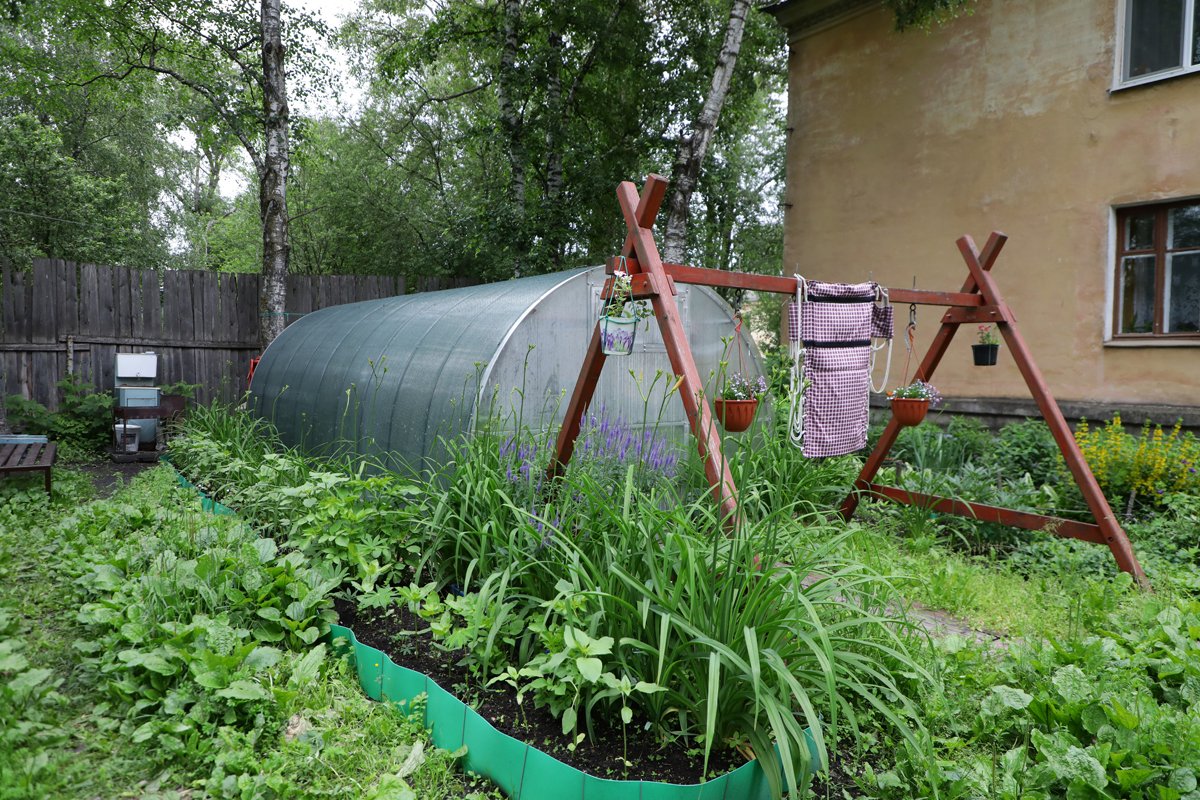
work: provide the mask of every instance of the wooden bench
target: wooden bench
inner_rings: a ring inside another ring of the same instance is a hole
[[[47,441],[45,437],[29,436],[0,436],[0,475],[28,472],[43,471],[45,491],[51,494],[52,480],[52,467],[56,459],[56,444]]]

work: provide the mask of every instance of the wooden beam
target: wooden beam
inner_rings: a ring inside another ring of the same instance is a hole
[[[562,475],[573,454],[575,443],[579,434],[583,416],[586,412],[594,395],[606,358],[602,350],[600,322],[597,321],[584,359],[580,374],[568,403],[562,425],[556,443],[555,453],[547,469],[547,478],[552,480]]]
[[[1108,502],[1076,442],[1074,436],[1014,321],[1003,321],[997,326],[1049,429],[1104,538],[1119,568],[1131,574],[1143,589],[1149,589],[1149,582],[1136,557],[1126,534],[1118,523]],[[985,260],[982,261],[973,241],[968,235],[957,240],[958,247],[980,291],[990,304],[1006,309],[1005,303]]]
[[[965,308],[952,308],[947,310],[941,320],[942,324],[994,324],[1004,321],[1012,321],[1010,311],[991,305],[986,305],[975,309]]]
[[[705,465],[705,471],[715,498],[720,505],[727,525],[737,521],[736,487],[727,461],[724,456],[709,400],[703,396],[703,384],[690,347],[674,295],[664,292],[654,296],[651,300],[674,374],[680,378],[679,392],[702,458]],[[621,182],[617,191],[619,201],[641,270],[659,280],[659,285],[666,284],[667,278],[651,230],[640,224],[640,214],[646,195],[661,196],[665,191],[665,179],[652,175],[648,180],[640,202],[635,186],[629,182]]]
[[[1075,538],[1094,543],[1106,544],[1105,537],[1098,525],[1039,514],[921,493],[868,482],[863,488],[864,494],[942,513],[955,515],[1027,530],[1043,531],[1064,537]]]
[[[765,275],[731,271],[716,270],[669,263],[663,263],[663,270],[678,283],[740,289],[788,295],[795,295],[797,281],[792,277]],[[888,288],[889,300],[895,303],[976,308],[983,304],[983,300],[979,295],[965,292],[946,292],[893,288]]]

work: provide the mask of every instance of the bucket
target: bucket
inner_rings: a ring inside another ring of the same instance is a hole
[[[116,424],[114,427],[114,435],[115,449],[119,452],[126,452],[133,453],[138,451],[139,445],[139,440],[141,429],[139,425],[131,424]]]

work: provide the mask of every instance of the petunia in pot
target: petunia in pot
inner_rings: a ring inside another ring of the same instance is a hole
[[[760,399],[766,394],[768,388],[765,378],[760,375],[755,379],[751,379],[741,373],[734,373],[727,376],[719,397],[714,400],[714,409],[717,419],[728,432],[736,433],[746,431],[753,422]]]
[[[942,402],[942,396],[934,386],[922,380],[917,380],[907,386],[897,388],[888,393],[894,418],[901,427],[915,426],[922,422],[930,408],[937,408]]]
[[[636,301],[632,300],[632,278],[626,271],[614,270],[610,295],[605,299],[600,318],[600,328],[602,351],[606,356],[626,356],[632,354],[638,321],[650,316],[652,312],[644,300]]]
[[[978,325],[978,342],[972,345],[974,365],[979,366],[992,366],[997,363],[999,340],[991,324]]]

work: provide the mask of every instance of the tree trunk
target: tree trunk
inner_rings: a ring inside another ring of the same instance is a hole
[[[686,252],[686,234],[690,200],[696,187],[701,166],[714,133],[730,84],[742,41],[750,0],[733,0],[724,39],[716,62],[709,93],[690,133],[682,135],[672,171],[672,183],[673,193],[670,200],[663,250],[663,260],[674,263],[684,263]]]
[[[566,123],[566,116],[563,106],[561,77],[563,40],[561,34],[555,30],[551,30],[548,35],[549,54],[547,68],[547,112],[551,122],[547,129],[546,140],[547,149],[545,191],[543,202],[543,233],[554,269],[561,269],[566,230],[562,217],[561,198],[564,184],[563,169],[562,136]]]
[[[263,58],[263,95],[265,126],[265,150],[260,175],[260,213],[263,231],[263,262],[260,295],[260,338],[264,348],[283,330],[285,323],[286,282],[289,259],[289,239],[286,188],[289,157],[288,128],[289,124],[280,15],[280,0],[261,0],[261,15]]]
[[[507,140],[510,167],[509,200],[518,219],[524,217],[526,188],[525,155],[523,143],[521,118],[514,101],[514,89],[516,82],[516,59],[519,46],[520,0],[504,0],[503,5],[503,42],[497,79],[497,97],[500,114],[500,123]]]

